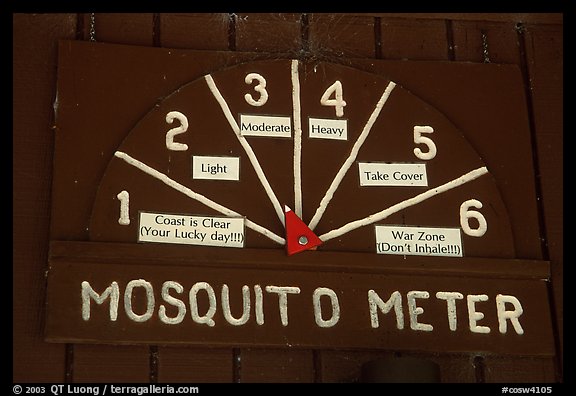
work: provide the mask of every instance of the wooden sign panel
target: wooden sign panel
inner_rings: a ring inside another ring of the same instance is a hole
[[[431,105],[395,82],[392,78],[333,63],[286,59],[241,62],[225,68],[222,55],[86,43],[61,43],[58,95],[55,105],[58,129],[55,152],[53,220],[48,293],[47,340],[63,342],[307,346],[459,351],[477,350],[525,354],[553,354],[552,346],[538,341],[552,339],[546,289],[548,263],[516,259],[515,229],[497,179],[465,133]],[[129,55],[141,63],[140,72],[117,60]],[[509,164],[518,158],[502,157],[497,159]]]
[[[538,261],[493,259],[461,259],[457,271],[447,258],[427,257],[417,259],[392,257],[383,263],[380,256],[366,253],[310,252],[288,257],[280,250],[227,249],[205,248],[192,258],[176,246],[129,245],[59,242],[51,245],[52,266],[48,282],[60,287],[51,289],[48,296],[50,314],[46,328],[48,340],[67,342],[183,344],[258,346],[395,349],[453,352],[477,351],[509,354],[554,355],[551,327],[540,325],[549,321],[550,313],[546,303],[547,266]]]

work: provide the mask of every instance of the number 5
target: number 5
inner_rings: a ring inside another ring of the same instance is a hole
[[[428,126],[414,126],[414,143],[419,144],[423,144],[428,147],[428,151],[424,152],[418,147],[414,148],[414,153],[416,157],[422,160],[431,160],[436,156],[437,150],[436,146],[432,139],[422,136],[422,133],[433,133],[434,131],[432,127]]]

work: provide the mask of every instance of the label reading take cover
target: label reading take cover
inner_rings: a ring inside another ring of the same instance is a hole
[[[460,228],[445,228],[394,226],[383,226],[375,225],[376,241],[376,250],[378,254],[412,255],[429,256],[462,257],[463,253]]]
[[[240,134],[243,136],[277,137],[284,138],[290,138],[292,130],[291,127],[291,118],[284,116],[272,116],[252,115],[240,114]]]
[[[183,244],[207,246],[244,248],[244,218],[201,216],[143,212],[139,212],[139,227],[138,242],[150,242],[174,244]]]
[[[214,180],[228,180],[237,181],[239,180],[240,166],[240,158],[238,157],[199,156],[192,156],[192,175],[193,179]]]
[[[309,118],[309,137],[312,138],[324,139],[339,140],[347,140],[347,120],[333,119],[329,119]]]
[[[426,168],[426,164],[396,163],[358,162],[360,186],[428,186]]]

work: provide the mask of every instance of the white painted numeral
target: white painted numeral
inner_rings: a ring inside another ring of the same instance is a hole
[[[118,194],[117,193],[117,197],[120,202],[120,215],[118,221],[119,225],[129,225],[130,223],[129,212],[129,193],[125,190],[124,190]]]
[[[475,199],[471,199],[462,203],[460,207],[460,220],[461,226],[465,234],[476,237],[481,237],[486,233],[487,229],[487,222],[484,216],[479,212],[475,210],[470,210],[471,207],[481,209],[483,205],[481,202]],[[474,218],[478,221],[479,225],[476,229],[471,228],[469,221],[470,218]]]
[[[173,128],[168,131],[166,135],[166,145],[167,149],[174,151],[184,151],[188,150],[188,145],[182,143],[174,142],[174,136],[186,132],[188,128],[188,121],[186,116],[180,112],[176,111],[170,111],[166,116],[166,122],[171,125],[176,118],[181,124],[179,127]]]
[[[320,100],[321,105],[326,106],[335,106],[336,116],[341,118],[344,114],[344,107],[346,106],[346,102],[343,98],[343,90],[341,82],[338,79],[336,82],[326,89]],[[334,94],[334,100],[329,98]]]
[[[266,89],[266,82],[265,78],[261,75],[257,73],[248,73],[245,78],[245,84],[252,84],[253,80],[257,80],[259,84],[254,87],[254,90],[260,94],[259,100],[255,100],[251,94],[246,93],[244,97],[248,104],[252,105],[257,107],[262,106],[267,102],[268,98],[268,93]]]
[[[428,147],[428,151],[424,152],[418,147],[414,148],[414,153],[416,157],[422,160],[431,160],[436,156],[437,150],[436,146],[432,139],[421,135],[423,133],[427,133],[429,134],[434,132],[433,128],[429,126],[414,126],[414,143],[419,144],[423,144]]]

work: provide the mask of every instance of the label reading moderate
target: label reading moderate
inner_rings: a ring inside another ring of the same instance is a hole
[[[418,163],[389,163],[367,162],[358,162],[360,186],[428,186],[426,165]]]
[[[195,216],[189,215],[140,212],[139,217],[139,227],[138,242],[150,242],[174,244],[185,244],[207,246],[244,248],[244,217],[227,217]]]
[[[243,136],[277,137],[284,138],[290,138],[292,134],[291,121],[291,117],[281,116],[270,116],[254,115],[240,114],[240,134]]]
[[[411,227],[405,226],[383,226],[375,225],[376,241],[376,250],[378,254],[412,255],[431,256],[458,257],[462,257],[463,253],[460,229],[456,228]]]

